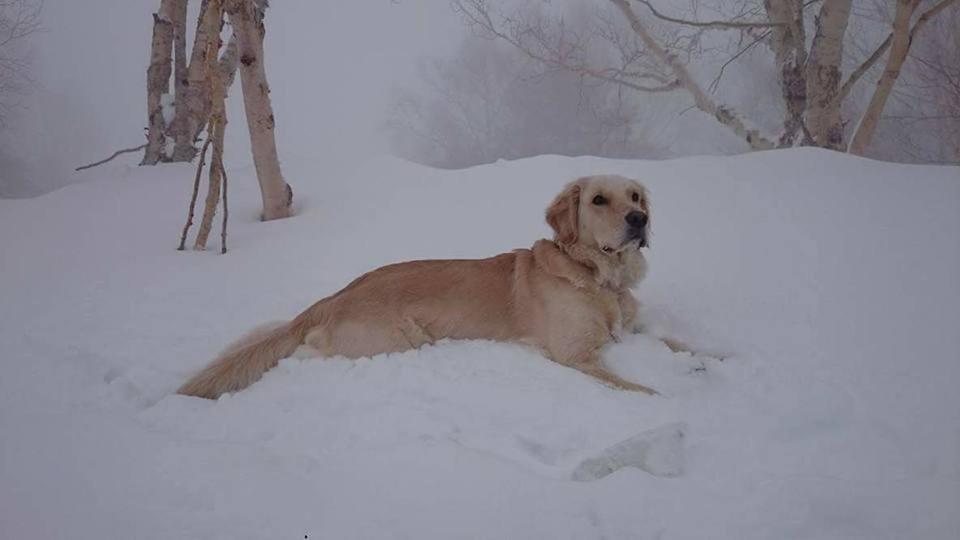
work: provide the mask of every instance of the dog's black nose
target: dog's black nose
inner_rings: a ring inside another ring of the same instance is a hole
[[[642,212],[638,211],[631,211],[624,217],[629,226],[637,228],[641,228],[645,226],[648,219],[646,214]]]

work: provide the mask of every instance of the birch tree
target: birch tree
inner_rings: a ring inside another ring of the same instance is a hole
[[[218,205],[222,195],[221,253],[226,253],[226,230],[228,218],[227,193],[227,176],[223,161],[225,131],[227,120],[225,103],[227,90],[233,79],[238,62],[236,41],[233,37],[226,50],[219,59],[214,51],[219,50],[221,45],[219,28],[222,24],[224,12],[222,0],[209,0],[206,6],[207,12],[201,19],[209,27],[204,29],[210,35],[215,37],[207,43],[208,50],[205,55],[206,61],[203,72],[206,78],[206,86],[210,101],[210,113],[206,128],[208,136],[201,150],[190,203],[187,221],[182,232],[178,250],[184,250],[188,232],[193,223],[193,217],[207,150],[212,145],[212,152],[210,165],[208,172],[208,190],[203,213],[194,245],[194,250],[205,250]]]
[[[241,84],[243,89],[244,104],[254,161],[263,201],[262,220],[269,220],[288,217],[291,211],[292,191],[282,176],[274,137],[275,118],[269,96],[270,90],[266,75],[263,42],[265,31],[263,19],[268,0],[227,0],[226,7],[233,29],[239,51]]]
[[[200,250],[206,249],[206,245],[221,194],[223,183],[223,158],[225,130],[227,121],[225,107],[226,92],[225,77],[221,72],[216,53],[220,48],[220,29],[224,13],[221,0],[209,0],[206,6],[206,12],[202,19],[207,26],[205,30],[210,37],[207,47],[208,51],[204,54],[205,60],[202,71],[205,78],[206,94],[209,98],[210,113],[207,122],[207,135],[212,144],[212,152],[208,177],[208,192],[194,248]]]
[[[174,39],[174,5],[178,0],[162,0],[160,8],[153,16],[153,30],[150,61],[147,73],[147,144],[142,162],[143,165],[154,165],[164,157],[166,142],[166,125],[163,114],[162,99],[169,91],[169,82],[172,71],[172,50]]]
[[[170,130],[175,142],[170,160],[175,162],[192,161],[196,154],[196,141],[207,123],[211,108],[211,101],[206,73],[206,68],[211,59],[219,53],[219,47],[210,46],[215,43],[219,45],[219,36],[222,24],[222,11],[218,9],[211,9],[210,0],[202,0],[189,64],[185,63],[186,53],[177,53],[184,58],[184,66],[178,75],[186,78],[176,84],[181,93],[175,97],[176,111]]]
[[[606,0],[638,41],[629,57],[654,59],[654,66],[598,65],[585,62],[577,55],[576,45],[562,32],[562,21],[527,17],[518,12],[508,13],[492,8],[488,0],[452,0],[452,4],[468,24],[493,37],[504,40],[543,63],[638,92],[686,92],[697,109],[709,115],[754,150],[805,145],[841,150],[847,150],[842,104],[852,88],[890,49],[886,68],[854,137],[851,151],[861,152],[866,146],[908,50],[911,39],[931,17],[956,0],[939,0],[910,27],[910,20],[922,0],[896,0],[898,17],[888,38],[844,79],[843,75],[844,43],[852,11],[850,0],[764,0],[760,3],[746,2],[722,3],[737,9],[729,16],[709,21],[663,13],[651,0]],[[779,132],[763,133],[755,124],[712,94],[725,66],[761,43],[773,53],[777,81],[781,89],[784,117]],[[709,88],[694,76],[689,65],[699,51],[701,34],[707,32],[734,32],[738,44]],[[678,40],[658,31],[654,23],[697,32],[686,40]]]
[[[147,72],[147,143],[142,147],[123,150],[91,167],[108,161],[120,153],[144,149],[143,165],[153,165],[165,161],[192,161],[197,155],[197,142],[206,128],[208,139],[219,137],[220,142],[214,144],[214,157],[211,167],[211,190],[217,167],[222,170],[222,132],[226,125],[225,114],[217,102],[220,88],[225,99],[239,65],[246,116],[252,151],[263,203],[262,219],[267,220],[289,217],[293,195],[281,172],[274,133],[275,118],[270,101],[264,58],[264,16],[268,0],[202,0],[192,49],[188,63],[186,49],[186,26],[187,0],[161,0],[159,10],[154,13],[150,63]],[[220,45],[225,13],[229,15],[232,34],[225,48]],[[171,100],[174,107],[173,120],[164,117],[164,108]],[[169,100],[171,74],[173,78],[173,99]],[[217,66],[217,73],[211,74],[211,66]],[[211,132],[213,126],[220,134]]]
[[[838,98],[842,76],[841,69],[844,40],[848,25],[851,11],[851,0],[824,0],[816,20],[815,33],[808,57],[805,76],[808,101],[805,120],[809,142],[816,146],[838,150],[844,149],[844,130],[840,110],[841,102]]]

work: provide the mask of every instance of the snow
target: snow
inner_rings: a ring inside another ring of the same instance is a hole
[[[546,156],[446,172],[384,157],[336,167],[303,157],[283,163],[297,197],[298,215],[290,220],[258,223],[258,191],[250,164],[230,164],[230,252],[175,252],[194,173],[189,165],[136,168],[116,163],[84,172],[87,181],[35,199],[0,201],[0,538],[509,538],[954,539],[960,529],[960,279],[960,177],[956,168],[892,165],[808,148],[724,158],[708,157],[652,162]],[[225,344],[257,324],[290,317],[364,271],[394,261],[419,258],[482,257],[531,244],[548,233],[542,210],[564,181],[594,173],[625,174],[645,181],[654,196],[649,275],[637,291],[652,332],[684,340],[704,354],[675,354],[650,335],[631,335],[605,352],[617,373],[663,392],[661,398],[612,390],[515,344],[447,341],[422,350],[358,360],[286,359],[251,388],[215,401],[172,395],[175,388]]]
[[[657,476],[677,476],[683,473],[684,463],[683,438],[685,434],[685,426],[681,423],[674,423],[647,431],[610,447],[597,455],[581,462],[573,472],[572,479],[586,481],[602,478],[624,467],[635,467]]]
[[[160,103],[163,120],[165,126],[170,126],[173,122],[176,112],[176,108],[174,95],[169,93],[165,93],[160,96]]]

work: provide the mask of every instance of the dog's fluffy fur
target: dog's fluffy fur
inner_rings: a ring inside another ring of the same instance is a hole
[[[411,349],[442,339],[485,339],[526,343],[539,349],[547,358],[590,375],[612,386],[654,394],[653,389],[622,379],[602,366],[599,350],[623,331],[636,331],[637,303],[629,289],[645,276],[646,263],[640,249],[648,240],[649,222],[639,229],[628,225],[624,217],[631,212],[650,213],[648,192],[639,182],[618,176],[593,176],[570,182],[548,207],[545,218],[556,234],[553,241],[539,240],[532,247],[478,260],[424,260],[384,266],[360,277],[335,294],[317,302],[289,322],[260,327],[229,346],[213,362],[183,385],[178,393],[209,398],[248,387],[282,359],[293,354],[355,358]]]

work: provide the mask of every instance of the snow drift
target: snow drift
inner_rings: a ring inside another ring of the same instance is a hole
[[[86,172],[89,181],[32,200],[0,201],[0,535],[4,538],[863,538],[955,538],[960,519],[960,399],[954,387],[960,376],[960,176],[955,168],[890,165],[803,148],[735,157],[646,162],[548,156],[457,171],[438,171],[386,157],[337,168],[306,160],[284,163],[286,176],[298,194],[299,215],[289,220],[258,223],[258,191],[251,167],[230,167],[232,205],[228,254],[174,251],[193,177],[190,166],[132,168],[116,164]],[[652,332],[683,339],[712,356],[673,354],[652,336],[630,336],[606,350],[607,363],[622,376],[661,390],[662,398],[615,391],[520,346],[483,342],[445,342],[422,350],[355,361],[286,359],[248,390],[213,401],[173,395],[174,389],[230,341],[260,322],[287,318],[370,268],[409,258],[486,257],[547,236],[542,209],[567,180],[596,172],[639,177],[653,196],[651,271],[637,292]]]

